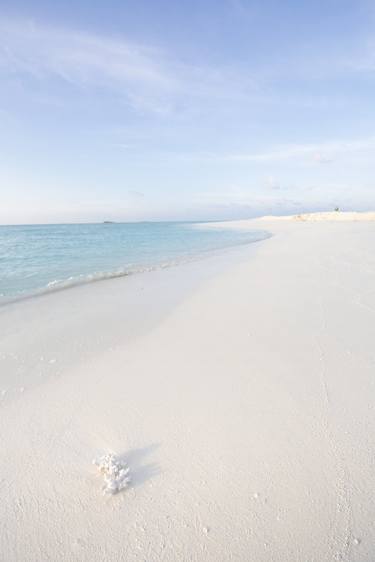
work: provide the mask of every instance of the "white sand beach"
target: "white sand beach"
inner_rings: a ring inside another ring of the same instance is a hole
[[[315,222],[328,221],[332,222],[333,221],[373,221],[375,220],[375,212],[354,212],[329,211],[327,212],[303,213],[302,214],[281,216],[263,217],[259,220],[270,220],[303,221]]]
[[[375,555],[375,252],[375,223],[370,220],[283,220],[270,218],[219,225],[231,228],[260,228],[272,232],[272,238],[184,265],[125,278],[87,285],[1,307],[0,314],[1,560],[8,562],[75,561],[92,562],[191,561],[322,562],[334,560],[373,562]],[[115,495],[102,495],[103,480],[92,461],[109,452],[117,453],[128,466],[132,484]]]

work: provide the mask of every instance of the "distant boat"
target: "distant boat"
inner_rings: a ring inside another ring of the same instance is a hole
[[[110,221],[106,220],[107,221],[103,221],[103,224],[115,224],[115,222],[114,221]]]

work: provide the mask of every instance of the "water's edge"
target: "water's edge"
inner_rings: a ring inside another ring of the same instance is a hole
[[[4,295],[0,297],[0,307],[21,301],[61,291],[83,285],[100,282],[113,279],[121,278],[141,273],[145,273],[172,267],[204,259],[209,256],[224,252],[240,246],[250,245],[256,242],[259,242],[273,236],[269,232],[262,230],[252,230],[248,232],[249,238],[244,240],[238,239],[224,245],[207,249],[203,248],[198,251],[194,247],[192,253],[184,254],[156,263],[148,265],[139,264],[107,270],[100,271],[70,276],[66,278],[50,280],[47,284],[32,290],[28,290],[14,295]],[[198,230],[204,230],[204,223],[197,223],[193,226]]]

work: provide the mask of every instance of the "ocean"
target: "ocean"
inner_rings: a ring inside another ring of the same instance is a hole
[[[103,279],[123,276],[152,269],[174,265],[207,255],[213,252],[242,244],[249,244],[268,237],[268,233],[261,231],[252,231],[244,232],[227,229],[204,229],[197,223],[183,222],[141,222],[136,223],[33,225],[19,226],[0,226],[0,303],[19,298]]]

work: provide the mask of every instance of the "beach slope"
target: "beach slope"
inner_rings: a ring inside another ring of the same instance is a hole
[[[374,386],[375,264],[375,226],[374,222],[283,221],[249,221],[248,226],[271,230],[273,237],[237,251],[235,260],[230,253],[214,258],[152,274],[94,284],[4,307],[0,311],[1,466],[1,558],[7,562],[76,561],[249,561],[374,561],[375,548],[375,390]],[[115,495],[102,495],[102,478],[91,461],[108,452],[117,452],[130,469],[131,486]]]

